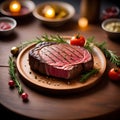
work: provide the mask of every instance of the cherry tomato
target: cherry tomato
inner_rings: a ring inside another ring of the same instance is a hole
[[[120,80],[120,68],[111,68],[109,72],[108,73],[109,78],[112,80]]]
[[[8,83],[9,86],[13,88],[15,85],[14,81],[12,80],[11,79]]]
[[[28,100],[28,94],[24,92],[21,94],[22,99],[24,100]]]
[[[82,36],[78,35],[71,38],[73,39],[70,40],[70,44],[73,45],[84,46],[85,42],[85,38]]]

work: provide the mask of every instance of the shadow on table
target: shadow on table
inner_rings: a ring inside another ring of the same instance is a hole
[[[1,118],[4,118],[4,120],[36,120],[38,119],[34,119],[19,115],[19,114],[14,113],[11,111],[10,111],[1,105],[0,104],[0,108]],[[113,111],[112,113],[105,115],[101,116],[100,115],[98,119],[98,117],[85,119],[80,119],[83,120],[120,120],[120,115],[119,117],[120,111],[120,109],[119,109],[115,111]]]
[[[0,114],[1,118],[3,118],[5,120],[36,120],[34,119],[23,116],[20,115],[16,113],[14,113],[6,108],[0,104]]]

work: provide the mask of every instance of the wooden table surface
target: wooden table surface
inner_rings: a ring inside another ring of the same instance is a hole
[[[1,36],[0,39],[0,104],[1,104],[0,108],[0,112],[3,113],[8,114],[9,118],[20,119],[61,119],[90,119],[113,118],[120,118],[119,116],[120,106],[120,83],[115,83],[110,80],[107,75],[108,71],[112,66],[113,65],[108,62],[110,61],[107,61],[107,65],[105,73],[103,75],[98,83],[87,90],[75,94],[67,95],[58,95],[44,94],[43,92],[39,91],[39,92],[25,84],[21,78],[20,77],[20,81],[25,91],[26,92],[27,92],[29,96],[29,100],[27,103],[23,102],[17,92],[17,89],[12,89],[14,90],[9,89],[8,82],[10,80],[8,63],[8,59],[11,55],[10,51],[11,47],[19,45],[21,42],[31,40],[35,38],[44,34],[58,34],[64,36],[68,35],[73,35],[77,33],[79,33],[87,38],[93,36],[94,36],[96,42],[101,42],[105,41],[107,44],[107,48],[117,52],[118,55],[120,55],[120,41],[116,41],[112,40],[109,39],[101,28],[100,24],[94,25],[96,24],[89,25],[87,29],[85,30],[80,29],[77,23],[80,14],[76,14],[72,20],[68,22],[63,26],[56,28],[50,28],[43,25],[31,15],[27,18],[21,18],[23,19],[16,21],[19,23],[18,24],[13,34],[12,34],[8,36]]]

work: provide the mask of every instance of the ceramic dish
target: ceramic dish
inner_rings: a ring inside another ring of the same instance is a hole
[[[10,0],[6,0],[8,1],[5,1],[1,4],[0,9],[1,7],[1,12],[3,15],[15,17],[24,16],[29,14],[34,10],[35,6],[34,2],[30,0],[19,0],[19,1],[21,5],[21,9],[19,13],[13,13],[9,10],[9,6],[11,1]]]
[[[35,17],[36,18],[42,22],[43,23],[49,26],[54,27],[61,26],[62,25],[73,17],[75,13],[75,9],[71,4],[64,2],[56,1],[52,1],[50,2],[45,2],[37,5],[33,12],[33,14]],[[42,11],[45,5],[46,6],[52,6],[53,5],[57,7],[57,9],[60,7],[66,10],[67,11],[67,15],[64,17],[59,19],[55,18],[51,19],[47,18],[42,15]]]
[[[16,20],[10,17],[0,17],[0,35],[10,35],[8,34],[12,33],[15,28],[17,24]]]
[[[101,25],[102,28],[110,39],[120,39],[120,19],[118,18],[111,18],[104,20]]]

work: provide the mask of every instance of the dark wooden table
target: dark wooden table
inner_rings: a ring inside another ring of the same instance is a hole
[[[89,25],[87,29],[85,30],[80,29],[77,23],[79,16],[77,12],[73,19],[65,24],[66,25],[56,28],[50,28],[43,25],[31,15],[29,17],[18,20],[18,24],[13,34],[8,36],[0,37],[0,104],[1,104],[0,108],[1,116],[7,119],[12,119],[16,120],[21,119],[57,119],[109,119],[120,119],[119,112],[120,114],[120,83],[115,83],[110,80],[107,75],[108,71],[112,66],[107,60],[107,64],[106,71],[100,79],[99,83],[89,89],[82,92],[70,95],[63,95],[57,96],[49,94],[49,95],[39,91],[39,92],[25,84],[21,78],[20,81],[25,91],[29,96],[29,100],[27,103],[23,102],[17,92],[17,89],[12,89],[14,90],[9,89],[8,82],[10,80],[8,62],[9,56],[11,56],[10,49],[11,51],[11,47],[19,45],[21,42],[31,40],[35,38],[44,34],[58,34],[64,36],[68,35],[73,35],[79,33],[87,38],[93,36],[95,37],[95,41],[100,42],[106,41],[107,45],[107,48],[117,52],[118,55],[120,55],[120,41],[115,41],[109,39],[101,28],[100,23],[96,25],[95,24]],[[5,116],[1,115],[5,112]]]

